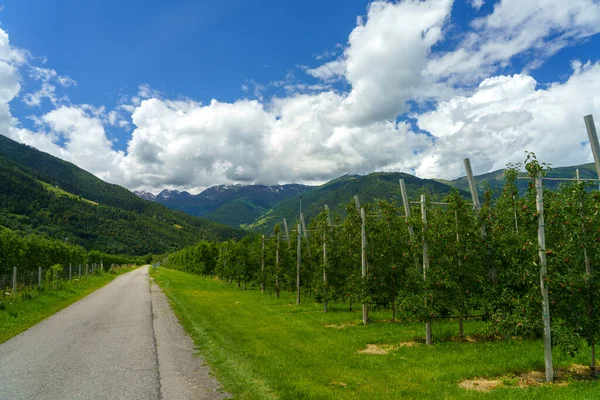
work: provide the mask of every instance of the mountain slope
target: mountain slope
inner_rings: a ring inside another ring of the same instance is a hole
[[[547,177],[556,178],[576,178],[576,169],[579,169],[581,179],[598,179],[594,163],[589,163],[575,166],[561,167],[554,168],[547,172]],[[502,169],[479,175],[474,177],[480,194],[488,187],[492,189],[495,195],[499,195],[506,181],[504,177],[505,170]],[[445,181],[439,180],[440,182],[448,184],[457,188],[469,192],[469,187],[467,177],[465,176],[451,181]],[[550,189],[555,189],[562,183],[559,181],[544,181],[544,186]],[[516,183],[521,192],[526,191],[528,183],[526,180],[520,180]],[[526,177],[527,173],[521,172],[520,176]]]
[[[306,221],[321,212],[326,203],[334,214],[344,215],[346,205],[353,200],[353,195],[358,195],[361,203],[367,203],[379,200],[392,200],[400,204],[402,203],[399,185],[399,179],[404,179],[406,184],[408,193],[412,200],[417,200],[422,193],[427,193],[434,196],[442,196],[448,193],[453,187],[437,181],[428,179],[421,179],[411,175],[402,173],[374,173],[366,176],[352,175],[346,175],[322,185],[287,199],[265,213],[255,222],[247,228],[262,233],[272,232],[274,226],[286,218],[290,226],[298,222],[300,199],[302,195],[302,208]],[[461,193],[468,195],[465,191]]]
[[[16,142],[0,135],[0,220],[0,224],[23,234],[33,233],[65,240],[85,247],[111,253],[131,254],[164,253],[196,242],[201,239],[220,239],[243,236],[245,232],[168,209],[159,204],[142,200],[128,190],[117,185],[109,184],[70,163]]]
[[[197,195],[191,195],[187,192],[182,192],[166,189],[154,198],[154,201],[173,209],[182,211],[194,216],[198,216],[234,227],[245,226],[253,222],[261,215],[289,197],[302,193],[311,188],[310,186],[295,184],[270,186],[262,185],[224,185],[214,186],[205,190]],[[141,193],[135,193],[140,197],[145,194]]]

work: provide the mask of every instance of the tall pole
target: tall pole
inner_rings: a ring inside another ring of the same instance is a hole
[[[586,240],[586,234],[584,218],[585,218],[583,198],[580,198],[581,218],[581,226],[583,242],[584,264],[585,262],[586,275],[592,275],[592,269],[588,255],[587,251]],[[589,341],[591,349],[591,358],[590,369],[595,372],[596,368],[595,333],[592,328],[591,337]],[[594,311],[593,312],[594,307],[593,302],[589,300],[588,305],[588,316],[592,322],[593,321]],[[581,182],[580,176],[579,169],[576,169],[576,173],[577,183],[580,184]]]
[[[405,212],[405,220],[407,225],[409,236],[412,243],[415,237],[414,229],[412,224],[410,221],[411,213],[409,199],[405,184],[404,179],[400,179],[399,181],[404,210]],[[416,268],[418,269],[418,262],[416,254],[413,251],[413,256]]]
[[[278,278],[280,260],[279,257],[280,231],[279,233],[279,229],[277,232],[276,253],[275,277],[275,286],[276,298],[279,298],[280,293],[279,286],[279,276]]]
[[[541,172],[538,172],[535,177],[536,197],[536,207],[538,215],[538,244],[540,263],[540,285],[542,297],[543,312],[542,314],[544,329],[543,336],[544,348],[545,370],[546,382],[553,382],[552,352],[551,341],[550,312],[548,293],[548,289],[545,282],[547,273],[546,249],[545,240],[545,226],[543,200],[543,192]]]
[[[427,275],[427,271],[429,268],[428,243],[426,238],[427,228],[426,197],[423,193],[421,196],[421,208],[423,228],[422,227],[423,237],[423,278],[426,282]],[[432,333],[431,320],[427,318],[426,323],[426,344],[431,346],[432,342]],[[425,304],[427,303],[427,299],[425,299]]]
[[[308,239],[308,234],[303,214],[302,212],[300,215],[300,220],[304,236],[305,240],[306,238],[307,251],[309,259],[312,257],[311,252],[310,245]]]
[[[327,297],[328,293],[327,282],[327,253],[326,234],[324,230],[323,235],[323,280],[324,296],[324,300],[323,304],[324,308],[324,312],[328,312],[328,302]]]
[[[261,293],[264,294],[265,290],[265,239],[265,235],[262,235],[262,239],[261,260],[261,286],[260,284],[261,289]]]
[[[300,280],[301,258],[301,240],[302,242],[301,235],[301,224],[299,223],[297,227],[298,231],[297,246],[297,265],[296,294],[296,304],[299,305],[300,303]]]
[[[363,289],[362,319],[362,321],[365,326],[368,322],[368,305],[364,299],[365,295],[364,289],[366,285],[367,270],[366,255],[366,217],[364,208],[360,208],[361,222],[361,265],[362,269]]]
[[[331,214],[328,206],[327,203],[324,207],[327,214],[327,222],[328,226],[330,226],[332,225]]]
[[[288,246],[291,250],[291,245],[289,231],[287,221],[284,217],[283,221],[286,237],[286,241],[288,242]]]
[[[588,135],[590,146],[592,150],[593,155],[596,169],[599,180],[600,178],[600,146],[593,117],[592,115],[588,115],[584,117],[584,119]]]

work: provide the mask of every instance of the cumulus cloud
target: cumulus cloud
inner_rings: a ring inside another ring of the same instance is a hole
[[[546,59],[561,49],[585,38],[600,32],[600,8],[597,0],[571,0],[567,1],[555,0],[503,0],[495,4],[492,14],[479,18],[471,23],[472,28],[457,45],[456,49],[434,57],[429,61],[426,73],[432,79],[447,79],[454,83],[473,83],[487,77],[497,69],[508,65],[514,57],[527,55],[532,61],[532,67],[538,66]]]
[[[12,118],[8,104],[20,91],[18,70],[23,66],[23,52],[11,48],[4,32],[0,30],[0,129],[9,136],[74,163],[107,180],[134,189],[159,190],[165,187],[196,191],[215,184],[234,183],[322,182],[347,173],[367,173],[377,170],[416,171],[418,176],[454,178],[462,174],[462,158],[470,156],[477,174],[503,167],[506,162],[521,161],[524,150],[536,151],[542,160],[560,165],[581,163],[591,160],[581,115],[600,112],[600,63],[574,63],[571,76],[566,82],[540,86],[526,71],[510,76],[498,75],[498,71],[517,56],[538,61],[597,32],[600,21],[599,5],[591,0],[547,1],[504,0],[496,4],[492,13],[472,21],[470,31],[462,34],[457,47],[441,51],[439,46],[450,32],[452,0],[406,0],[397,2],[377,1],[370,4],[365,17],[359,18],[338,58],[304,70],[318,82],[304,83],[289,74],[284,80],[269,84],[279,90],[279,96],[267,98],[269,86],[250,80],[244,84],[244,96],[254,94],[255,98],[226,102],[213,100],[206,105],[191,99],[172,99],[146,85],[140,85],[136,93],[123,98],[114,109],[84,104],[76,105],[52,97],[57,87],[74,85],[49,67],[27,70],[42,84],[41,90],[22,96],[26,104],[37,105],[45,96],[55,103],[54,109],[35,118],[35,130],[24,129]],[[131,137],[124,151],[115,151],[107,133],[108,126],[131,128]],[[418,101],[428,105],[430,111],[415,113],[409,105]],[[476,9],[483,1],[469,0]]]
[[[582,65],[577,61],[573,66],[573,74],[565,83],[552,85],[546,89],[536,89],[537,82],[530,76],[517,74],[513,76],[498,76],[484,80],[471,96],[458,96],[440,104],[436,110],[418,117],[419,127],[432,133],[437,139],[435,143],[423,156],[421,164],[417,170],[417,175],[429,177],[448,177],[453,178],[462,174],[460,159],[469,156],[474,164],[474,169],[480,173],[502,168],[509,162],[523,161],[525,150],[536,152],[542,160],[559,165],[575,165],[593,161],[589,145],[581,145],[588,140],[582,115],[593,114],[600,115],[600,63]]]

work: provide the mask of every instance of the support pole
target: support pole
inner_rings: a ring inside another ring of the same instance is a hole
[[[536,208],[538,215],[538,244],[540,263],[540,285],[543,303],[543,313],[542,313],[544,329],[543,337],[544,347],[545,370],[546,382],[553,382],[552,352],[551,341],[550,312],[548,293],[548,289],[545,282],[547,273],[546,251],[545,238],[545,226],[543,200],[543,192],[541,172],[538,172],[535,178],[536,196]]]
[[[326,234],[324,230],[323,235],[323,277],[324,299],[323,305],[324,309],[324,313],[328,311],[328,302],[327,297],[328,293],[327,282],[327,253]]]
[[[583,242],[584,264],[585,262],[586,275],[592,275],[592,269],[588,255],[587,251],[586,240],[585,241],[586,235],[585,224],[584,220],[585,216],[584,209],[584,204],[583,199],[580,200],[581,216],[581,226]],[[596,367],[595,334],[593,330],[589,341],[591,349],[591,358],[590,369],[595,373]],[[593,309],[594,306],[592,301],[589,301],[588,306],[588,316],[592,322],[594,314]],[[581,184],[580,174],[579,169],[576,169],[576,173],[577,183]]]
[[[300,280],[301,258],[301,241],[302,243],[301,235],[302,237],[301,230],[301,224],[299,223],[297,227],[298,231],[297,246],[297,266],[296,289],[296,304],[299,305],[300,303]]]
[[[289,231],[287,223],[287,221],[284,217],[283,221],[284,229],[285,229],[286,239],[288,243],[288,246],[291,250],[291,247]]]
[[[363,284],[363,293],[362,316],[362,321],[365,326],[368,322],[368,305],[364,299],[365,295],[364,290],[367,274],[366,251],[366,217],[364,208],[360,208],[361,222],[361,261]]]
[[[38,267],[38,286],[40,286],[41,288],[42,282],[42,267],[40,267],[42,266]]]
[[[404,179],[400,179],[399,181],[404,210],[405,212],[405,219],[407,226],[409,235],[411,242],[414,242],[415,235],[413,226],[410,221],[411,213],[409,199],[407,191],[405,185]],[[413,251],[413,256],[416,268],[418,269],[418,262],[416,254]]]
[[[596,169],[599,180],[600,178],[600,146],[593,117],[593,115],[588,115],[584,117],[584,119],[588,135],[590,146],[592,150],[593,155]]]
[[[263,234],[261,240],[262,241],[261,258],[261,282],[260,286],[261,290],[261,293],[264,294],[265,290],[265,237]]]
[[[17,268],[15,265],[13,268],[12,291],[13,295],[16,293],[17,287]]]
[[[72,266],[70,262],[69,264],[69,281],[73,280],[72,279]]]
[[[423,278],[426,282],[427,275],[427,271],[429,268],[428,245],[426,237],[427,229],[426,196],[422,194],[421,197],[421,208],[423,228],[422,227],[423,237]],[[432,345],[432,333],[431,320],[428,319],[426,322],[426,345]],[[425,299],[425,304],[427,303],[427,299]]]
[[[275,276],[275,288],[276,298],[279,298],[280,294],[279,281],[279,276],[278,278],[280,260],[279,256],[280,234],[279,230],[277,231],[276,246],[276,255]]]
[[[324,207],[327,214],[327,222],[328,226],[330,226],[332,225],[331,214],[328,206],[327,203]]]
[[[308,240],[308,234],[304,218],[303,213],[300,213],[300,219],[304,237],[306,240],[307,251],[309,259],[312,258],[310,246],[310,244]]]

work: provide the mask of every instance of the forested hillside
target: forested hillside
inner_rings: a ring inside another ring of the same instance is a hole
[[[310,219],[323,210],[324,205],[328,205],[333,212],[340,215],[345,215],[347,202],[357,194],[361,203],[373,202],[380,200],[400,201],[401,197],[399,183],[399,179],[404,179],[410,196],[416,200],[421,193],[426,193],[436,196],[443,196],[452,190],[452,186],[433,180],[420,178],[404,173],[374,173],[366,176],[354,175],[346,175],[322,185],[287,199],[262,215],[256,222],[249,226],[249,229],[264,233],[270,233],[276,224],[281,223],[284,217],[291,225],[298,220],[300,200],[302,196],[302,210],[306,219]],[[460,191],[464,196],[468,196],[468,192]]]
[[[560,167],[549,169],[547,172],[547,178],[569,178],[571,179],[576,177],[576,170],[579,169],[581,179],[597,179],[597,175],[594,163],[590,163],[576,166]],[[506,179],[505,175],[506,169],[503,169],[475,176],[475,178],[478,183],[478,191],[482,194],[486,188],[490,188],[493,192],[495,197],[499,196],[503,187],[506,183]],[[451,181],[439,180],[439,181],[465,191],[469,191],[468,178],[464,176]],[[544,186],[549,189],[556,190],[565,182],[549,180],[544,183]],[[519,180],[516,184],[520,194],[524,194],[527,189],[528,185],[527,181],[523,180]],[[519,177],[527,177],[527,172],[520,172]]]
[[[72,164],[0,136],[0,224],[21,235],[31,233],[58,239],[82,246],[87,249],[94,249],[114,254],[127,254],[136,255],[168,252],[203,239],[224,239],[244,236],[244,232],[168,209],[160,205],[142,200],[124,188],[106,183]]]

